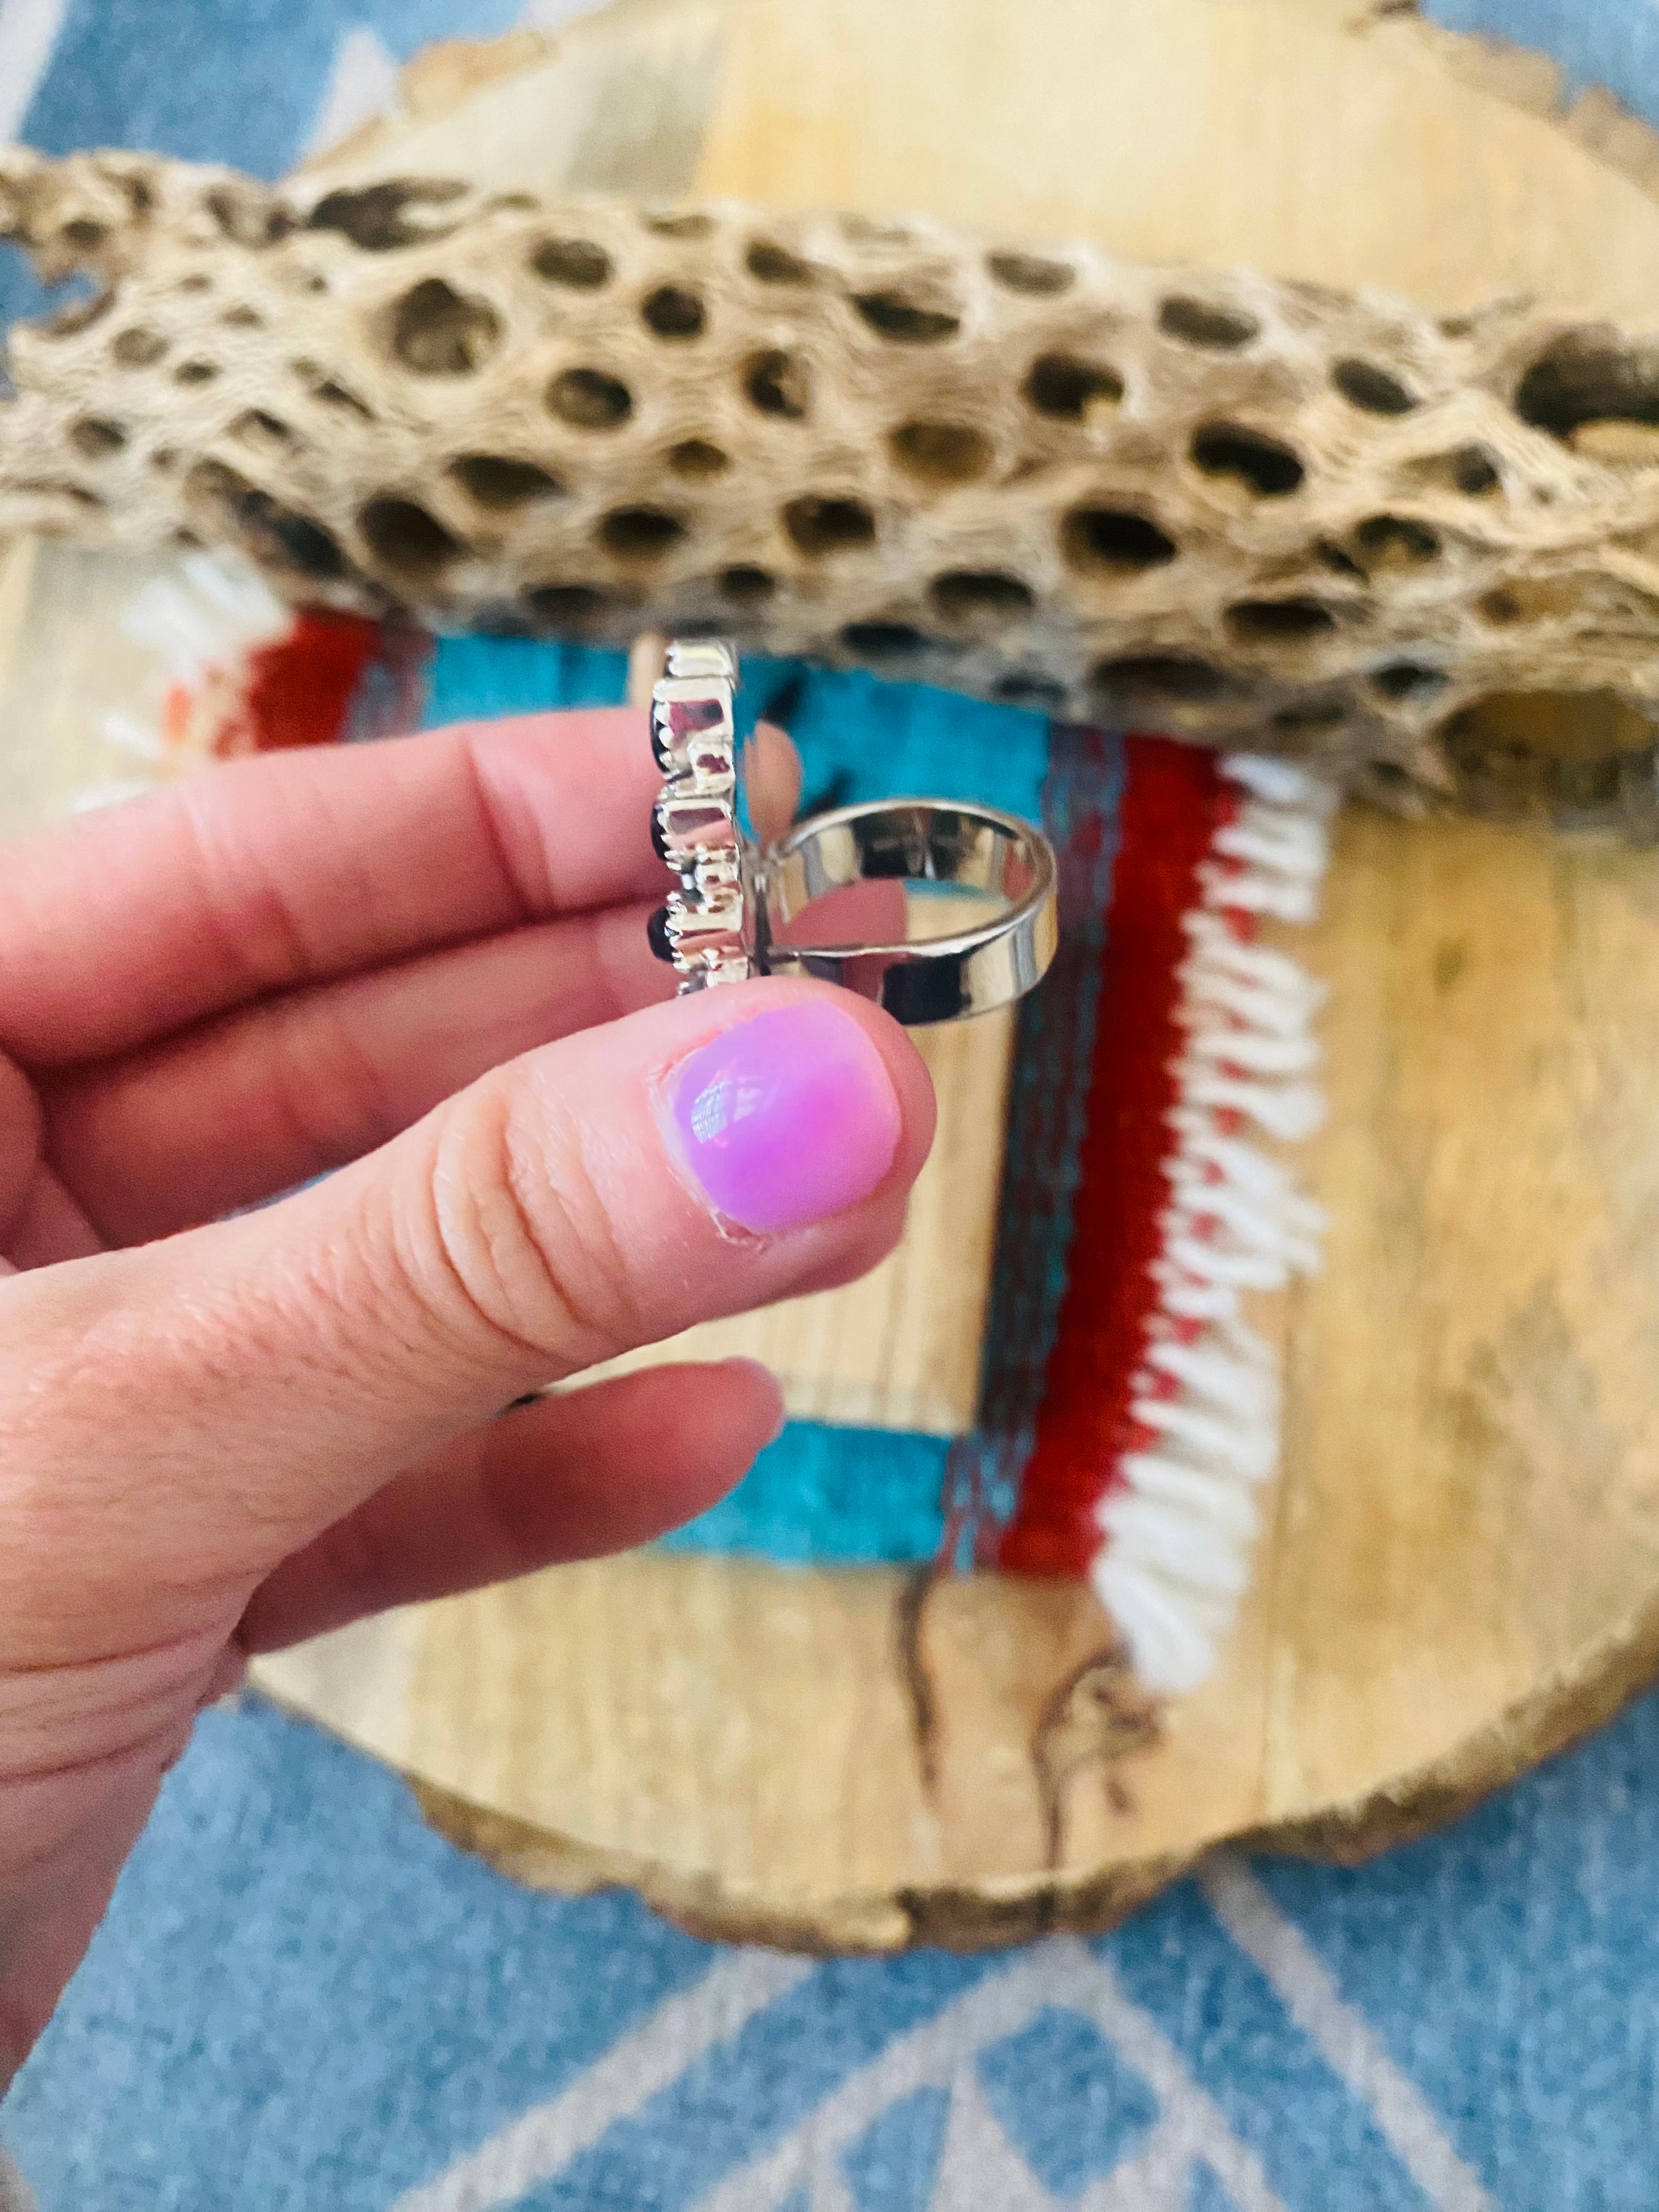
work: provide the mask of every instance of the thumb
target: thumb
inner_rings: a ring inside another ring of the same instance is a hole
[[[852,1278],[880,1259],[901,1231],[905,1197],[932,1141],[933,1107],[927,1071],[901,1030],[872,1007],[830,988],[777,980],[681,999],[549,1046],[493,1072],[374,1155],[275,1206],[150,1246],[0,1283],[0,1447],[26,1474],[34,1561],[82,1555],[89,1513],[99,1528],[97,1551],[125,1588],[260,1573],[420,1459],[532,1389],[703,1320]]]

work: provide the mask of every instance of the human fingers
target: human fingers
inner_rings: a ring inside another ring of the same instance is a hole
[[[646,935],[648,904],[580,914],[263,1000],[119,1057],[43,1080],[45,1158],[109,1244],[130,1244],[166,1236],[274,1195],[373,1150],[495,1065],[572,1031],[600,1024],[673,992],[673,975],[651,955]]]
[[[0,874],[0,1048],[35,1069],[121,1053],[264,994],[551,917],[647,896],[662,878],[649,839],[650,799],[659,782],[640,713],[619,708],[471,725],[380,744],[283,754],[235,763],[120,806],[52,827],[9,848]]]
[[[933,1134],[933,1096],[925,1067],[897,1025],[849,994],[781,979],[672,1000],[538,1050],[483,1079],[374,1155],[273,1207],[149,1246],[0,1282],[0,1445],[21,1476],[10,1506],[28,1525],[3,1556],[30,1562],[30,1616],[52,1619],[60,1583],[78,1607],[106,1607],[112,1615],[268,1571],[392,1480],[528,1390],[693,1323],[837,1281],[891,1243]]]
[[[552,1564],[630,1548],[690,1519],[726,1493],[779,1431],[782,1398],[770,1374],[750,1360],[662,1366],[541,1400],[490,1423],[392,1482],[278,1567],[257,1592],[240,1626],[238,1642],[253,1654],[339,1627],[371,1613],[515,1577]]]

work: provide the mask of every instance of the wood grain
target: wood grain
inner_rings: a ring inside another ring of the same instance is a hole
[[[1458,823],[1407,825],[1354,812],[1341,825],[1326,917],[1304,955],[1334,987],[1326,1030],[1332,1115],[1310,1172],[1334,1219],[1326,1273],[1286,1314],[1287,1446],[1253,1591],[1220,1676],[1161,1712],[1126,1679],[1109,1624],[1083,1591],[985,1577],[935,1583],[894,1571],[806,1575],[729,1560],[644,1556],[581,1566],[365,1626],[262,1664],[264,1686],[412,1776],[439,1825],[527,1879],[569,1888],[625,1880],[692,1926],[827,1948],[998,1941],[1053,1925],[1099,1925],[1226,1836],[1352,1856],[1449,1814],[1601,1717],[1659,1666],[1659,876],[1652,854]],[[595,145],[619,182],[631,86],[671,101],[685,188],[931,210],[1099,236],[1124,251],[1248,258],[1295,275],[1390,284],[1438,307],[1517,287],[1552,289],[1587,307],[1645,312],[1659,269],[1659,205],[1534,103],[1461,81],[1484,58],[1395,24],[1350,32],[1330,0],[918,0],[899,10],[864,0],[659,0],[580,27],[531,66],[423,110],[424,145],[530,181]],[[374,167],[396,137],[351,155]]]

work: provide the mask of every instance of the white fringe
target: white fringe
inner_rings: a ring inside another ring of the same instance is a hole
[[[250,566],[197,551],[183,557],[175,573],[155,577],[138,592],[122,615],[120,627],[129,637],[160,655],[173,682],[188,683],[286,634],[294,617]]]
[[[286,635],[294,618],[249,563],[197,551],[145,584],[122,613],[119,628],[153,659],[149,697],[140,711],[118,707],[105,714],[99,728],[106,743],[134,763],[131,774],[100,781],[77,794],[72,811],[85,811],[122,802],[170,781],[179,769],[210,756],[221,725],[236,713],[251,654]],[[187,726],[181,732],[169,728],[169,695],[187,699]]]
[[[1299,768],[1253,757],[1231,757],[1221,767],[1243,796],[1236,817],[1216,834],[1212,860],[1200,870],[1201,903],[1186,921],[1191,947],[1179,975],[1183,1049],[1157,1285],[1159,1293],[1130,1408],[1147,1443],[1123,1460],[1097,1515],[1104,1541],[1091,1569],[1095,1588],[1126,1636],[1137,1673],[1152,1691],[1188,1692],[1211,1674],[1249,1582],[1261,1490],[1276,1471],[1279,1449],[1279,1383],[1273,1352],[1242,1317],[1245,1293],[1279,1291],[1317,1267],[1324,1218],[1282,1164],[1237,1131],[1242,1122],[1257,1137],[1292,1145],[1312,1134],[1322,1115],[1313,1025],[1325,994],[1291,958],[1238,935],[1237,916],[1304,923],[1315,918],[1336,793]]]

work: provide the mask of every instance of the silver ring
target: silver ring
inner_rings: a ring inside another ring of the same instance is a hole
[[[763,849],[745,836],[739,823],[733,706],[738,661],[730,644],[699,640],[669,646],[665,676],[653,688],[651,720],[653,749],[665,781],[653,811],[653,842],[678,884],[649,926],[653,950],[678,969],[682,994],[769,975],[805,975],[850,988],[911,1026],[965,1018],[1014,1002],[1039,982],[1054,957],[1058,937],[1054,854],[1041,830],[999,809],[934,799],[900,799],[842,807],[808,819]],[[812,908],[821,898],[874,884],[902,889],[902,924],[866,942],[811,942]]]

